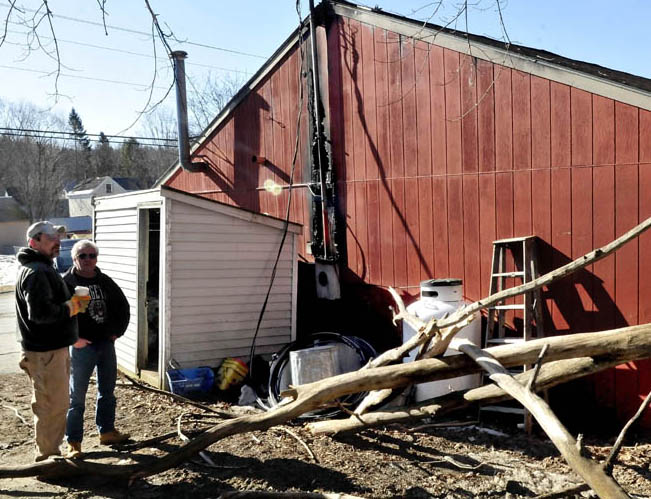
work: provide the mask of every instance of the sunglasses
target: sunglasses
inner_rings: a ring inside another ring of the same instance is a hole
[[[78,255],[78,257],[79,259],[84,260],[88,258],[89,259],[95,259],[97,258],[97,254],[95,253],[90,253],[88,254],[82,253]]]

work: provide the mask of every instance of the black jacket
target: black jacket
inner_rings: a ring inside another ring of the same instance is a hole
[[[70,311],[65,302],[70,299],[72,293],[57,271],[53,267],[52,260],[32,248],[21,248],[18,253],[17,258],[20,264],[16,282],[15,292],[16,312],[18,327],[21,337],[21,342],[23,350],[44,352],[70,346],[78,340],[77,318],[70,316]]]
[[[128,301],[119,286],[107,275],[103,273],[96,266],[96,275],[92,278],[86,278],[75,273],[73,265],[64,275],[63,279],[73,290],[75,286],[85,286],[89,288],[91,299],[87,311],[78,315],[79,336],[92,342],[110,338],[114,336],[119,337],[123,335],[128,325],[130,318],[130,310]]]

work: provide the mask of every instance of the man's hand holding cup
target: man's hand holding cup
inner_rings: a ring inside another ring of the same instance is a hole
[[[71,317],[80,313],[84,313],[87,309],[91,299],[88,287],[80,286],[75,286],[75,293],[70,300],[66,302],[70,310],[70,315]]]

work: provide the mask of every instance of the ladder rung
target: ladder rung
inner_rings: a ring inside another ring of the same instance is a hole
[[[525,342],[524,338],[506,337],[500,337],[498,338],[490,338],[486,340],[487,344],[518,344],[523,343]]]
[[[491,307],[488,307],[488,309],[501,310],[524,310],[525,306],[524,304],[512,304],[510,305],[499,305]]]
[[[522,271],[517,271],[513,272],[508,272],[496,273],[492,274],[492,277],[524,277],[525,273]]]
[[[524,409],[520,408],[509,407],[503,406],[483,406],[479,409],[485,411],[497,412],[524,415]]]

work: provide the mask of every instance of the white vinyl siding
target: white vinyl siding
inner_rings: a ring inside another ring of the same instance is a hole
[[[135,206],[129,209],[99,210],[95,211],[94,232],[95,242],[99,248],[98,267],[115,281],[120,287],[129,301],[130,307],[130,322],[124,336],[116,341],[116,353],[119,365],[133,373],[137,372],[137,305],[138,301],[137,290],[137,271],[138,239],[137,210]]]
[[[279,229],[177,201],[170,202],[169,218],[170,230],[168,239],[170,315],[170,356],[182,366],[216,365],[227,356],[248,357],[259,314],[263,304],[283,231]],[[274,282],[256,342],[256,353],[273,353],[292,340],[294,323],[292,303],[294,272],[293,233],[286,238]]]
[[[122,287],[131,305],[131,320],[126,335],[116,343],[119,366],[129,372],[138,373],[138,346],[145,344],[137,331],[146,331],[146,324],[138,324],[138,304],[145,301],[146,296],[138,296],[138,275],[146,270],[144,243],[139,245],[139,209],[160,208],[161,217],[159,277],[159,355],[158,378],[160,387],[164,385],[164,374],[170,360],[174,359],[183,367],[218,366],[224,357],[237,356],[247,360],[260,311],[265,298],[285,224],[280,220],[165,188],[95,198],[95,237],[100,250],[99,266]],[[296,337],[296,299],[297,279],[296,236],[303,229],[294,223],[289,225],[275,280],[256,342],[256,354],[268,354],[276,352]]]

